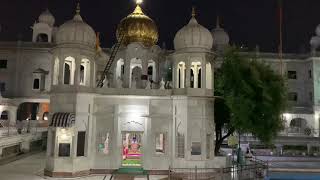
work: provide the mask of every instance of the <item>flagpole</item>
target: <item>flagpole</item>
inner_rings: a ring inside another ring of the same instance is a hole
[[[279,0],[279,46],[278,48],[279,52],[280,68],[280,74],[283,75],[283,48],[282,33],[283,16],[282,1],[283,0]]]

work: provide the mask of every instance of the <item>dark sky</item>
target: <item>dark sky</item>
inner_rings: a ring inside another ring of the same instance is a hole
[[[229,34],[232,43],[238,44],[243,44],[253,49],[257,43],[262,51],[276,51],[278,42],[278,18],[277,0],[144,0],[142,7],[147,15],[154,19],[159,29],[160,35],[159,45],[166,41],[167,47],[172,48],[174,36],[177,31],[188,22],[190,18],[192,5],[196,5],[198,22],[211,30],[215,26],[216,16],[218,13],[221,18],[222,25]],[[71,19],[75,12],[76,0],[0,0],[0,23],[2,27],[2,31],[0,34],[0,40],[16,40],[19,36],[24,40],[31,41],[31,28],[30,28],[43,10],[48,7],[56,19],[56,25],[60,25],[67,20]],[[320,6],[320,0],[284,0],[283,10],[284,14],[284,52],[296,52],[301,51],[302,47],[309,48],[309,39],[314,34],[314,30],[320,22],[319,10]],[[108,47],[115,42],[115,29],[122,18],[133,11],[135,4],[134,0],[81,0],[81,14],[84,20],[96,30],[102,33],[102,45]]]

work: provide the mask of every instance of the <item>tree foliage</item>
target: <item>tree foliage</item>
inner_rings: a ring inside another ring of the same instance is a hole
[[[215,104],[215,112],[216,134],[221,134],[217,136],[215,153],[217,153],[223,140],[236,131],[240,133],[250,133],[265,143],[269,143],[283,127],[282,124],[281,114],[286,109],[286,99],[287,89],[283,77],[274,72],[271,68],[262,61],[255,58],[249,58],[239,54],[237,50],[233,48],[226,53],[221,67],[216,76],[215,85],[216,90],[214,94],[221,96],[222,100],[217,100]],[[223,128],[228,130],[226,136],[222,137],[221,133]]]

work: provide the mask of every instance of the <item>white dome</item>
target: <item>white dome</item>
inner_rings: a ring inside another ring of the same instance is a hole
[[[223,28],[220,28],[220,26],[217,26],[216,28],[212,30],[213,42],[214,46],[224,45],[228,45],[229,43],[229,39],[230,41],[229,35],[225,32]]]
[[[59,27],[56,34],[56,42],[57,44],[70,43],[76,43],[88,45],[94,47],[96,43],[96,36],[95,32],[89,25],[84,22],[83,21],[78,11],[77,13],[73,19],[68,21]]]
[[[194,16],[192,17],[189,23],[177,32],[174,39],[174,46],[176,50],[178,50],[186,48],[198,48],[211,49],[213,44],[213,39],[211,34],[210,31],[198,23]]]
[[[50,26],[53,26],[55,22],[55,18],[54,17],[47,8],[46,11],[42,12],[38,19],[39,21],[39,22],[47,24]]]

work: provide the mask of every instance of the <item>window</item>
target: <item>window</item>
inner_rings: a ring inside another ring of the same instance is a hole
[[[109,154],[110,145],[110,141],[109,138],[110,140],[109,133],[107,132],[100,132],[97,134],[98,138],[97,136],[98,152],[99,152],[103,154]]]
[[[312,71],[310,70],[308,71],[309,77],[309,79],[312,79]]]
[[[33,85],[33,89],[38,90],[36,89],[40,89],[40,81],[37,77],[37,79],[34,79]]]
[[[295,92],[292,92],[288,93],[288,100],[291,101],[297,101],[298,99],[298,94]]]
[[[121,65],[121,75],[124,75],[124,65]]]
[[[4,82],[0,82],[0,92],[4,92],[6,88],[5,87],[6,84]]]
[[[184,158],[185,154],[184,156],[185,152],[184,153],[185,148],[185,139],[183,134],[179,133],[178,132],[176,139],[177,137],[176,142],[176,146],[177,144],[176,151],[176,156],[179,158]]]
[[[156,144],[156,154],[164,154],[165,152],[165,137],[164,133],[157,133],[156,136],[156,140],[155,138]]]
[[[82,132],[78,132],[77,147],[77,156],[83,156],[85,155],[84,151],[85,153],[85,142],[86,132],[84,131],[80,131]]]
[[[199,142],[192,142],[191,153],[191,155],[201,155],[201,143]]]
[[[297,79],[297,72],[295,71],[288,71],[288,79]]]
[[[59,154],[58,152],[59,157],[69,157],[70,155],[70,143],[59,143]]]
[[[0,119],[3,120],[8,120],[8,112],[7,111],[3,111],[1,114]]]
[[[0,69],[6,69],[7,67],[7,60],[0,60]]]
[[[70,77],[71,79],[70,74],[71,76],[70,71],[71,73],[70,65],[67,63],[65,63],[64,78],[64,84],[70,84]]]

